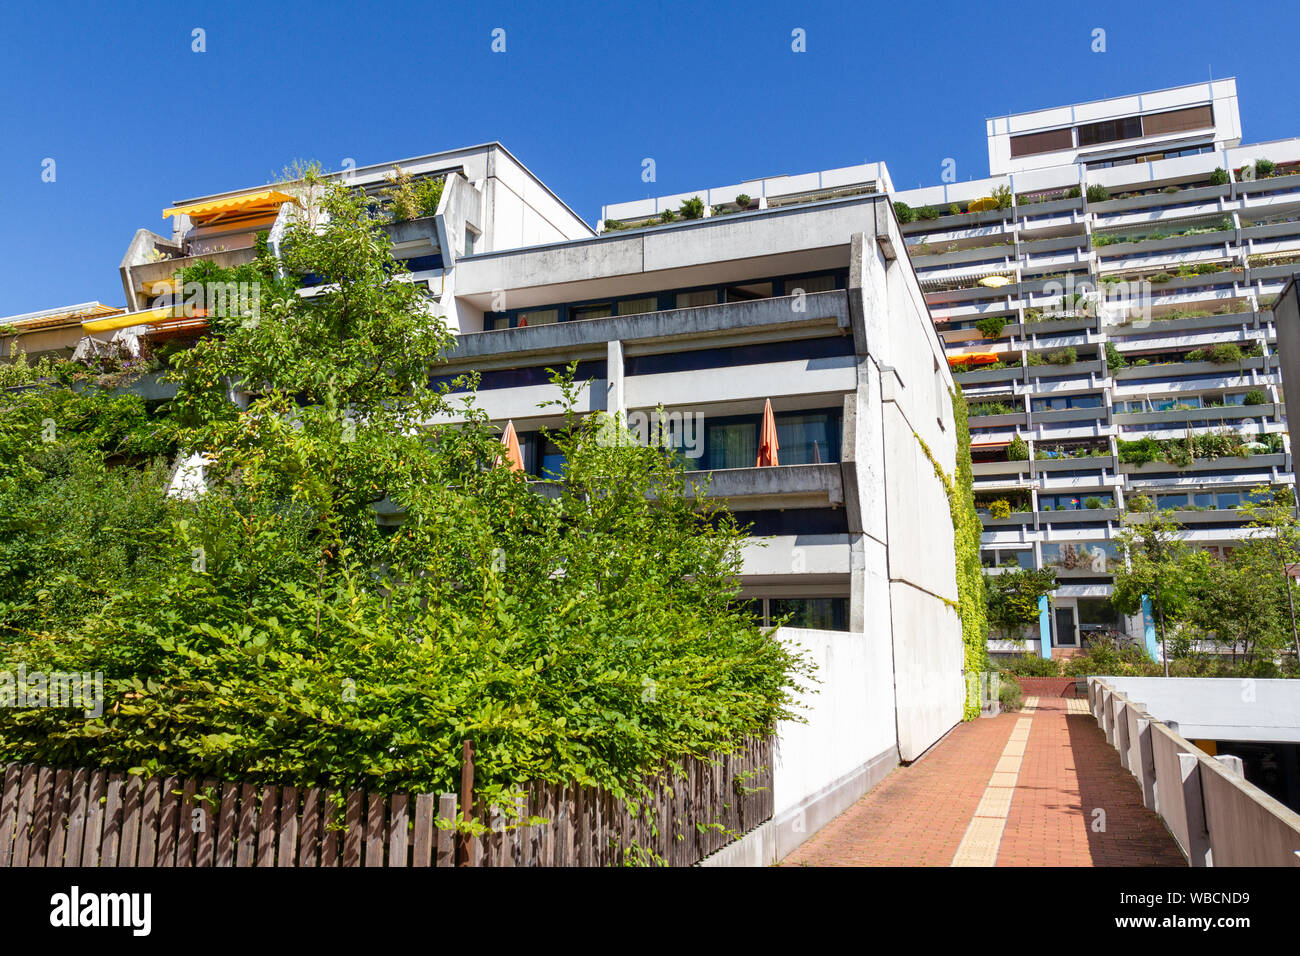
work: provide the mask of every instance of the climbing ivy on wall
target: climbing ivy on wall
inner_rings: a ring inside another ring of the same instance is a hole
[[[980,553],[982,526],[974,505],[972,488],[973,484],[967,406],[959,385],[951,396],[957,443],[955,476],[949,476],[920,436],[916,437],[942,484],[948,497],[954,537],[958,599],[956,609],[962,625],[965,671],[967,675],[978,674],[988,669],[987,643],[987,613]],[[968,698],[965,702],[963,719],[970,720],[980,715],[979,703]]]

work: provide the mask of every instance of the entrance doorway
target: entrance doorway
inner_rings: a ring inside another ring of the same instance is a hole
[[[1076,607],[1073,605],[1058,605],[1054,609],[1055,627],[1055,645],[1062,647],[1079,647]]]

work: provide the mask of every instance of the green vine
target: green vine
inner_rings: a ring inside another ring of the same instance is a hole
[[[988,670],[987,642],[987,613],[980,553],[982,526],[974,505],[969,429],[966,403],[959,385],[951,395],[957,442],[956,480],[947,474],[924,440],[914,432],[918,443],[929,460],[947,495],[954,532],[958,601],[955,608],[962,623],[965,674],[977,674]],[[975,719],[980,713],[978,702],[967,699],[964,706],[963,720]]]

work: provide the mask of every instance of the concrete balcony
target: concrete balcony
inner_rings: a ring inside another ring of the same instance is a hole
[[[1171,478],[1192,480],[1199,472],[1214,471],[1252,470],[1275,469],[1282,470],[1288,468],[1287,455],[1280,453],[1263,453],[1246,457],[1226,456],[1213,459],[1196,459],[1186,466],[1177,466],[1160,460],[1141,464],[1123,463],[1119,465],[1120,472],[1132,479],[1157,479],[1162,476]]]
[[[688,488],[693,486],[704,490],[706,498],[723,500],[730,507],[743,505],[739,511],[775,507],[838,507],[844,504],[842,472],[840,463],[813,464],[692,471],[686,472],[684,479]]]
[[[174,279],[176,273],[204,261],[209,261],[222,268],[232,268],[253,262],[257,255],[256,248],[248,247],[204,254],[197,254],[132,265],[128,268],[136,295],[149,296],[164,294],[159,284],[170,284]]]
[[[1185,409],[1173,409],[1140,413],[1116,413],[1113,418],[1115,424],[1121,426],[1129,425],[1166,423],[1175,428],[1182,423],[1195,421],[1230,422],[1245,420],[1274,419],[1280,412],[1280,406],[1276,404],[1238,405],[1215,406]]]

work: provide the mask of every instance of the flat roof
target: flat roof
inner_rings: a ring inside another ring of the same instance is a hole
[[[1000,119],[1009,119],[1057,109],[1072,109],[1078,107],[1105,103],[1159,94],[1206,87],[1212,87],[1214,83],[1231,82],[1235,88],[1236,76],[1232,76],[1175,86],[1123,94],[1095,99],[1062,104],[1056,104],[1014,112],[985,116],[986,121]]]

